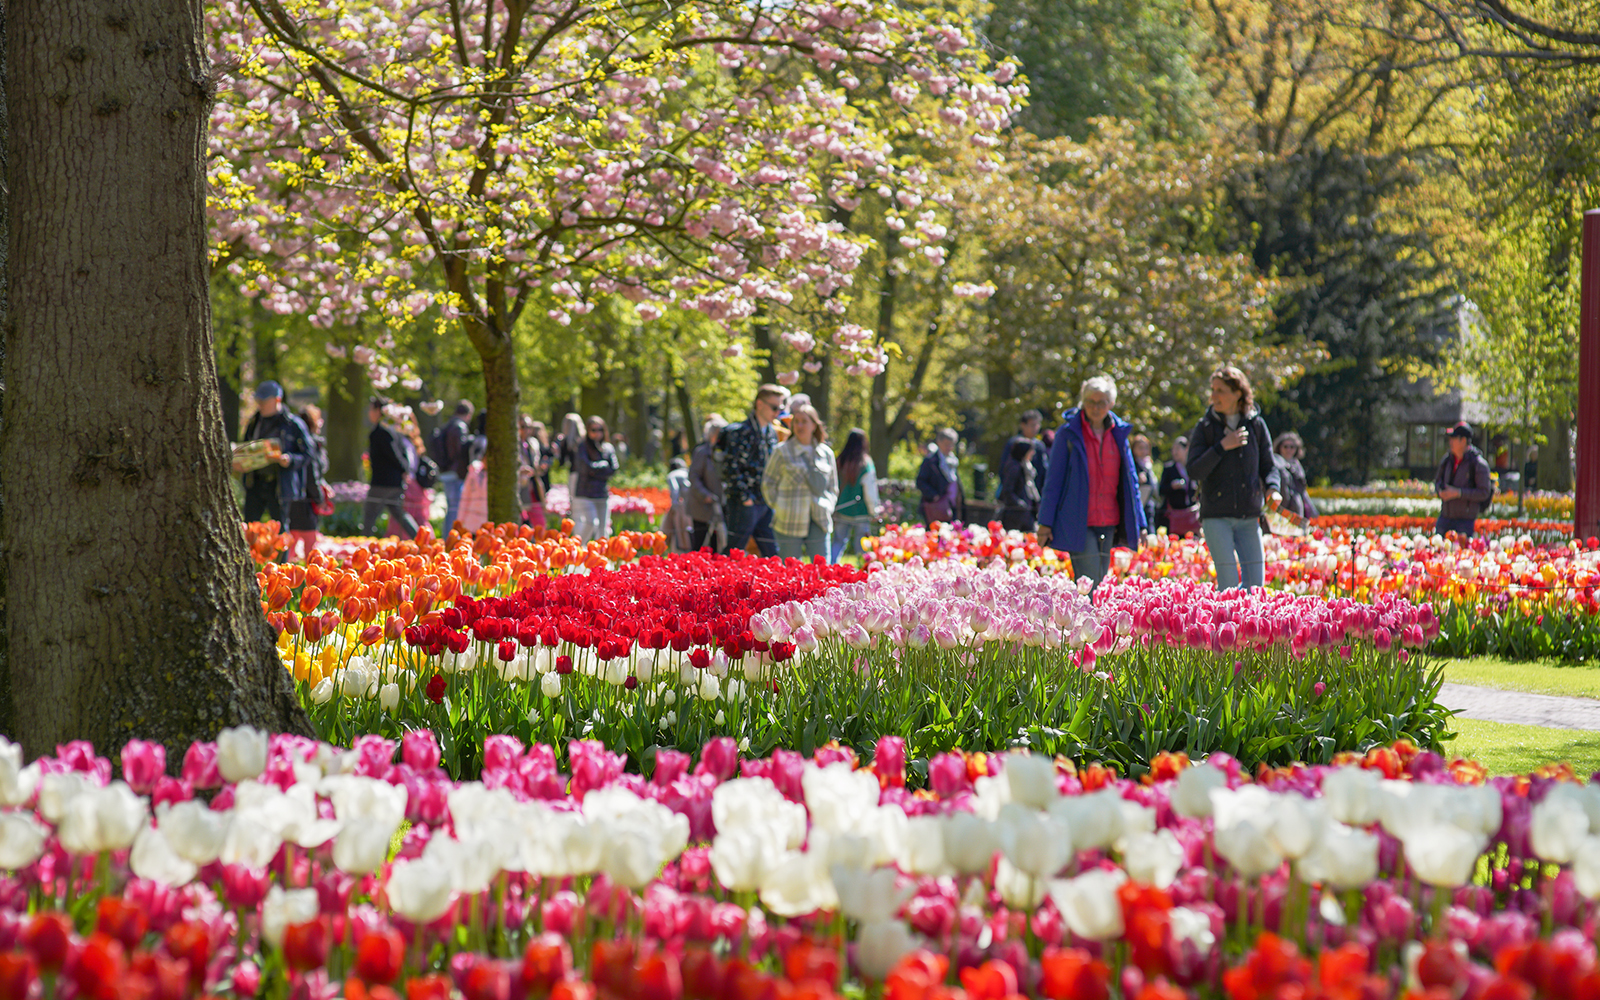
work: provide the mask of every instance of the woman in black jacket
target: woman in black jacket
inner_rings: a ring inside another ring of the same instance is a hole
[[[1166,528],[1171,535],[1186,535],[1192,532],[1198,520],[1183,513],[1178,515],[1182,522],[1175,527],[1173,518],[1174,512],[1186,512],[1195,506],[1196,501],[1194,487],[1189,477],[1187,462],[1189,439],[1181,435],[1173,441],[1170,451],[1172,459],[1165,464],[1157,488],[1157,507],[1154,524],[1157,529]]]
[[[1254,405],[1250,384],[1242,370],[1226,365],[1211,376],[1210,406],[1190,436],[1188,470],[1199,494],[1202,531],[1216,570],[1218,589],[1260,587],[1264,582],[1264,560],[1259,522],[1265,493],[1267,502],[1275,507],[1281,500],[1279,474],[1270,452],[1271,434]]]
[[[410,471],[408,457],[400,436],[386,422],[386,409],[392,406],[392,401],[382,396],[373,396],[370,403],[369,418],[373,426],[369,436],[368,456],[371,472],[370,486],[367,498],[363,504],[363,535],[370,536],[380,514],[387,508],[392,523],[398,523],[407,539],[415,537],[419,526],[406,510],[404,504],[405,480]]]

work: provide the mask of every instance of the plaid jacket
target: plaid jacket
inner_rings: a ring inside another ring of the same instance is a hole
[[[752,417],[744,421],[728,425],[718,438],[717,447],[722,462],[721,475],[729,507],[740,503],[750,498],[759,504],[766,504],[762,489],[763,475],[770,455],[777,444],[776,432],[770,424],[764,428]]]
[[[773,514],[772,528],[774,532],[790,536],[806,537],[812,523],[819,525],[825,533],[832,531],[832,518],[839,492],[837,468],[834,454],[825,443],[818,443],[814,450],[806,449],[791,438],[774,448],[767,462],[763,479],[763,487]]]

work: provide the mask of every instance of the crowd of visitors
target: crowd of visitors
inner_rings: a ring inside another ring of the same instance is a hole
[[[1074,572],[1097,585],[1108,571],[1114,547],[1138,547],[1151,531],[1201,535],[1215,565],[1219,587],[1258,587],[1265,578],[1262,533],[1270,511],[1292,529],[1318,516],[1301,460],[1305,443],[1293,432],[1271,437],[1245,372],[1223,365],[1209,379],[1209,406],[1190,432],[1171,441],[1168,461],[1157,471],[1152,441],[1116,413],[1118,386],[1106,375],[1088,378],[1057,428],[1048,429],[1040,410],[1025,411],[1003,449],[994,500],[1004,529],[1036,532],[1038,541],[1070,557]],[[883,502],[866,432],[855,427],[835,453],[826,424],[807,396],[764,383],[743,418],[732,423],[712,413],[693,448],[684,434],[674,437],[667,481],[670,508],[660,525],[674,551],[754,548],[759,554],[840,560],[873,533]],[[431,488],[442,488],[446,523],[474,530],[487,520],[486,415],[462,399],[425,445],[412,411],[381,395],[370,399],[368,449],[370,484],[363,507],[362,531],[369,534],[386,511],[391,534],[409,538],[430,518]],[[245,519],[273,518],[287,524],[292,556],[303,557],[316,546],[319,517],[332,512],[321,411],[313,404],[296,414],[285,408],[282,385],[266,380],[255,391],[257,409],[244,430],[243,441],[272,444],[243,476]],[[524,522],[544,525],[553,470],[564,469],[574,533],[584,542],[610,535],[611,482],[626,458],[626,440],[598,417],[568,413],[553,441],[545,425],[524,414],[518,418],[518,494]],[[1449,451],[1437,469],[1438,531],[1470,535],[1494,496],[1490,468],[1466,423],[1448,431]],[[923,520],[931,524],[961,519],[967,504],[957,452],[959,433],[948,427],[936,431],[914,479]]]

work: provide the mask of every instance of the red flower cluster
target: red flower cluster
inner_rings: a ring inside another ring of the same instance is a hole
[[[515,641],[525,647],[566,645],[591,650],[601,662],[628,656],[634,649],[686,651],[696,647],[717,646],[733,659],[751,651],[768,652],[769,646],[754,639],[748,625],[751,614],[788,601],[805,601],[839,585],[864,580],[865,572],[847,565],[831,566],[797,561],[688,553],[662,557],[648,556],[615,570],[597,570],[585,575],[539,576],[509,598],[456,598],[454,606],[431,613],[404,631],[405,642],[432,655],[465,652],[472,640],[503,645]],[[793,647],[772,652],[792,655]]]

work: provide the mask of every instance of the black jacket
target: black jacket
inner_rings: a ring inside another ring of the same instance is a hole
[[[916,484],[924,502],[931,502],[948,496],[950,481],[945,474],[939,451],[935,450],[924,457],[916,479]],[[958,500],[960,496],[958,484]]]
[[[374,426],[370,432],[368,454],[371,471],[370,485],[374,487],[404,487],[406,477],[410,472],[407,453],[398,434],[381,423]]]
[[[1255,518],[1261,515],[1266,489],[1281,490],[1279,474],[1272,457],[1270,431],[1258,412],[1253,412],[1241,423],[1249,430],[1249,440],[1244,446],[1231,450],[1224,449],[1221,442],[1228,429],[1224,419],[1209,407],[1190,435],[1187,469],[1198,493],[1202,518]]]
[[[1155,527],[1170,527],[1167,511],[1171,509],[1181,509],[1191,507],[1195,504],[1195,493],[1193,484],[1187,477],[1187,470],[1181,472],[1176,462],[1168,461],[1164,467],[1157,488],[1155,520]]]

